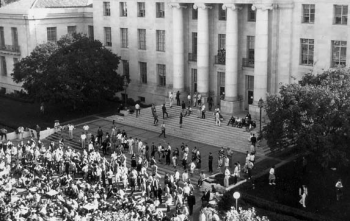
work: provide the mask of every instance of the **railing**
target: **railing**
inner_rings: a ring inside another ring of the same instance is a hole
[[[244,58],[242,58],[242,66],[245,67],[249,67],[254,68],[254,59]]]
[[[225,56],[223,55],[215,55],[215,64],[218,64],[225,65]]]
[[[188,60],[191,61],[197,62],[197,54],[191,53],[189,53],[188,56]]]
[[[20,53],[20,46],[8,45],[0,45],[0,51],[4,51],[11,52]]]

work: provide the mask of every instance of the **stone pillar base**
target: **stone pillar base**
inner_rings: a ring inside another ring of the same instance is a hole
[[[241,102],[239,101],[229,101],[221,100],[220,103],[220,111],[225,114],[233,115],[233,114],[241,111]]]
[[[260,108],[256,105],[249,105],[249,113],[251,114],[252,118],[253,119],[257,121],[258,123],[260,120]],[[266,112],[263,107],[261,110],[261,120],[264,124],[265,123],[267,118],[266,113]]]

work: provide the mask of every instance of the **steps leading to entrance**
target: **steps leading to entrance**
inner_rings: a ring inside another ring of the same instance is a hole
[[[250,148],[250,141],[248,143],[249,133],[245,132],[245,128],[239,128],[228,126],[227,125],[230,116],[224,115],[224,121],[222,122],[220,127],[215,125],[213,112],[207,111],[206,114],[206,119],[199,118],[198,109],[194,108],[192,114],[183,118],[183,127],[179,128],[179,116],[181,111],[182,111],[180,106],[173,106],[171,109],[167,103],[166,106],[169,117],[164,119],[166,126],[166,134],[181,138],[206,144],[218,147],[228,147],[233,149],[236,151],[245,153]],[[154,121],[152,114],[151,108],[141,109],[141,115],[136,119],[136,114],[127,114],[123,117],[117,116],[117,115],[108,117],[105,119],[112,120],[127,125],[160,133],[162,128],[160,126],[163,122],[161,106],[156,106],[159,122],[155,127],[153,123]],[[266,146],[257,148],[257,155],[263,156],[270,153],[270,149]],[[259,129],[259,122],[257,122],[257,128],[251,132],[256,134]]]

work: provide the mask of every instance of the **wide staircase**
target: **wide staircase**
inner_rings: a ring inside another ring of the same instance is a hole
[[[166,105],[168,114],[169,114],[169,118],[165,117],[164,121],[166,126],[166,134],[169,135],[202,143],[218,147],[229,147],[236,151],[243,152],[245,153],[249,148],[250,144],[248,140],[250,133],[245,131],[245,128],[239,128],[226,125],[231,117],[227,115],[223,115],[224,119],[220,126],[216,126],[213,113],[214,112],[206,111],[206,119],[202,119],[198,117],[198,108],[193,108],[192,114],[183,118],[183,124],[181,129],[179,125],[179,115],[182,110],[180,106],[173,106],[171,109],[167,103]],[[163,120],[162,115],[162,109],[160,104],[156,109],[159,121],[155,127],[153,123],[154,119],[152,113],[151,108],[146,108],[141,110],[141,115],[136,118],[136,113],[129,114],[125,111],[125,116],[121,117],[117,115],[107,117],[108,120],[114,120],[119,123],[156,132],[160,133]],[[265,145],[257,148],[257,155],[264,156],[270,153],[270,149]],[[256,134],[259,129],[259,122],[256,120],[257,126],[252,132]],[[243,113],[239,113],[238,116],[243,117]]]

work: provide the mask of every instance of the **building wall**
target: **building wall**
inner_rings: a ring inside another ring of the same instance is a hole
[[[11,53],[5,52],[0,50],[0,56],[6,56],[7,76],[0,75],[0,88],[5,88],[8,93],[21,90],[21,84],[17,84],[13,82],[11,74],[13,71],[13,67],[14,63],[13,58],[21,59],[29,55],[36,46],[47,42],[47,27],[57,27],[57,39],[68,33],[67,26],[76,26],[76,31],[87,34],[88,26],[93,24],[92,15],[92,8],[56,9],[49,9],[35,8],[37,9],[21,10],[23,11],[13,10],[0,10],[0,26],[4,27],[5,40],[5,44],[9,45],[13,44],[12,39],[11,28],[16,26],[18,34],[18,39],[20,50],[20,54]]]

